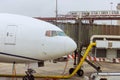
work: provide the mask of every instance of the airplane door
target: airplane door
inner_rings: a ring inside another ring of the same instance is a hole
[[[15,45],[16,43],[16,38],[17,26],[15,25],[8,25],[6,28],[5,36],[5,40],[4,44],[7,45]]]

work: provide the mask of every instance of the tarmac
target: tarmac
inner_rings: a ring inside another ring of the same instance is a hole
[[[73,64],[73,60],[69,60],[68,62],[59,62],[55,63],[48,61],[45,62],[45,65],[46,66],[37,68],[33,69],[37,72],[34,74],[41,75],[69,75],[69,69],[73,67],[74,67]],[[82,67],[82,68],[84,71],[84,76],[80,77],[76,74],[76,75],[69,79],[41,79],[43,78],[39,79],[34,79],[37,80],[90,80],[90,75],[93,73],[97,72],[96,70],[85,62],[84,63]],[[120,72],[120,65],[119,63],[115,63],[101,62],[96,62],[94,63],[100,66],[102,71],[105,72]],[[4,63],[0,63],[0,74],[12,74],[12,70],[13,64]],[[26,68],[24,64],[16,64],[16,74],[25,74]],[[22,78],[20,79],[21,78],[16,79],[6,78],[0,77],[0,80],[22,80]]]

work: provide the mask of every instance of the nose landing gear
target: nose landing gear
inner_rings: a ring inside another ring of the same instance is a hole
[[[34,73],[36,73],[36,71],[32,69],[28,69],[26,72],[25,70],[26,76],[23,77],[23,80],[34,80],[33,72]]]
[[[77,72],[77,73],[79,76],[83,76],[84,75],[84,71],[81,69],[80,68]]]

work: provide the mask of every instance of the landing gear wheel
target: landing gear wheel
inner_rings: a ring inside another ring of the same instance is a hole
[[[84,71],[81,69],[80,68],[77,72],[78,76],[80,76],[80,77],[84,75]]]
[[[70,68],[69,70],[69,74],[72,74],[74,70],[74,68]]]
[[[23,80],[34,80],[34,76],[32,75],[30,76],[25,76],[24,75]]]

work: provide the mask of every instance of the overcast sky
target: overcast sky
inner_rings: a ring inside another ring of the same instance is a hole
[[[0,0],[0,13],[11,13],[24,15],[34,17],[41,16],[39,17],[55,16],[55,8],[56,0]],[[58,13],[61,14],[65,14],[70,11],[84,11],[88,10],[86,11],[93,10],[91,11],[96,10],[110,10],[112,5],[112,9],[116,10],[116,7],[119,2],[120,4],[120,0],[58,0]],[[111,6],[111,2],[113,3]]]

